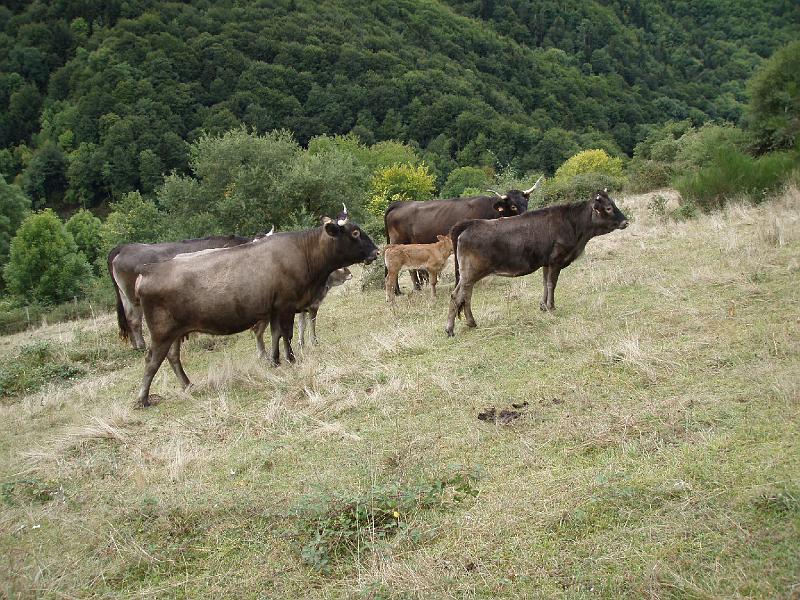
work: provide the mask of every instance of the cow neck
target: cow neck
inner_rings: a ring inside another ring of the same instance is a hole
[[[577,242],[576,246],[582,251],[589,240],[597,235],[591,221],[591,212],[592,210],[591,201],[581,201],[566,205],[567,210],[566,213],[567,218],[573,229]]]
[[[324,227],[319,227],[314,229],[301,232],[301,247],[306,260],[307,268],[309,274],[313,273],[318,274],[316,278],[326,281],[331,272],[337,269],[347,265],[343,263],[339,264],[335,261],[334,242],[335,240],[324,231]]]

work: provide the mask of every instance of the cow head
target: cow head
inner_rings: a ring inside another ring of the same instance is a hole
[[[451,236],[437,235],[437,244],[442,244],[447,251],[451,253],[453,252],[453,246]]]
[[[341,224],[326,217],[324,221],[323,229],[326,235],[330,237],[334,243],[336,256],[343,260],[345,264],[353,264],[359,262],[370,263],[378,257],[380,252],[370,238],[357,224],[348,222]]]
[[[627,217],[622,213],[608,194],[608,188],[593,194],[591,203],[592,207],[591,221],[594,228],[601,233],[607,233],[617,229],[623,229],[627,227],[629,223]]]
[[[527,211],[530,195],[541,186],[542,175],[532,187],[526,190],[517,190],[513,189],[503,194],[491,189],[487,190],[499,197],[493,206],[501,217],[515,216],[523,213]]]

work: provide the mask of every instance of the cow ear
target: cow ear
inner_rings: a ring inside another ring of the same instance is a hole
[[[501,201],[498,201],[494,203],[493,208],[498,212],[505,212],[505,202]]]
[[[337,237],[340,233],[341,229],[339,225],[332,221],[328,221],[324,226],[325,231],[329,236],[333,237]]]

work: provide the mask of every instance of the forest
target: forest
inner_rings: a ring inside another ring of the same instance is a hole
[[[595,184],[644,189],[666,185],[709,162],[716,143],[751,160],[771,151],[792,149],[796,138],[797,92],[791,41],[800,35],[800,6],[790,0],[688,3],[668,0],[423,2],[419,0],[317,3],[294,0],[261,2],[43,1],[5,3],[0,9],[0,160],[3,218],[0,224],[0,263],[7,262],[12,238],[28,212],[48,209],[52,232],[61,226],[52,219],[70,219],[68,247],[82,251],[85,266],[59,270],[59,293],[36,291],[37,282],[21,282],[10,295],[30,301],[58,302],[81,295],[81,274],[101,273],[103,256],[114,244],[226,233],[252,234],[275,225],[284,229],[308,226],[346,200],[368,229],[379,234],[381,207],[393,199],[422,199],[482,192],[483,188],[526,184],[541,173],[552,177],[567,160],[585,150],[601,151],[613,165],[603,179],[550,179],[541,203],[572,199]],[[780,48],[790,49],[760,93],[762,105],[747,84]],[[784,155],[772,168],[784,173],[795,163]],[[36,228],[24,232],[29,240],[41,235]]]

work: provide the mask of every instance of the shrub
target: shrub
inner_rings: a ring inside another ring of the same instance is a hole
[[[101,230],[102,222],[89,211],[82,209],[77,212],[66,222],[65,227],[67,231],[71,234],[77,246],[78,250],[82,252],[89,262],[94,266],[99,254],[102,240],[101,235]]]
[[[24,220],[11,244],[10,258],[4,273],[8,289],[14,294],[29,300],[36,300],[44,302],[60,302],[82,295],[85,283],[91,274],[91,269],[84,255],[80,253],[72,237],[52,210],[48,209],[29,216]]]
[[[367,204],[368,211],[376,216],[382,216],[390,202],[408,200],[426,200],[432,198],[435,182],[435,178],[429,171],[425,164],[414,166],[407,164],[398,164],[378,169],[373,176],[370,198]]]
[[[625,182],[622,178],[599,173],[586,173],[567,178],[563,177],[546,180],[543,186],[543,199],[538,202],[532,202],[532,209],[534,204],[557,204],[587,199],[590,195],[598,190],[607,188],[611,191],[621,189]]]
[[[676,179],[675,185],[684,198],[694,202],[703,210],[707,211],[721,207],[732,197],[746,195],[754,203],[760,203],[769,192],[782,185],[794,170],[798,168],[798,155],[788,153],[774,153],[755,159],[729,146],[719,149],[709,166],[692,173]]]
[[[451,171],[441,191],[441,197],[448,198],[460,197],[465,195],[466,190],[485,190],[489,184],[489,180],[485,171],[476,167],[461,167]]]
[[[666,187],[670,184],[674,171],[672,164],[654,160],[644,159],[634,159],[628,164],[627,173],[626,189],[635,193],[641,193],[660,188]]]
[[[163,241],[165,233],[167,220],[152,201],[144,199],[139,192],[129,192],[119,201],[113,204],[113,210],[102,225],[101,232],[102,243],[100,253],[102,259],[112,248],[119,244],[136,242],[145,243],[153,243]]]
[[[621,159],[610,157],[605,150],[597,149],[581,151],[565,161],[555,172],[555,179],[563,179],[590,173],[597,173],[619,178],[623,176],[623,164]]]

